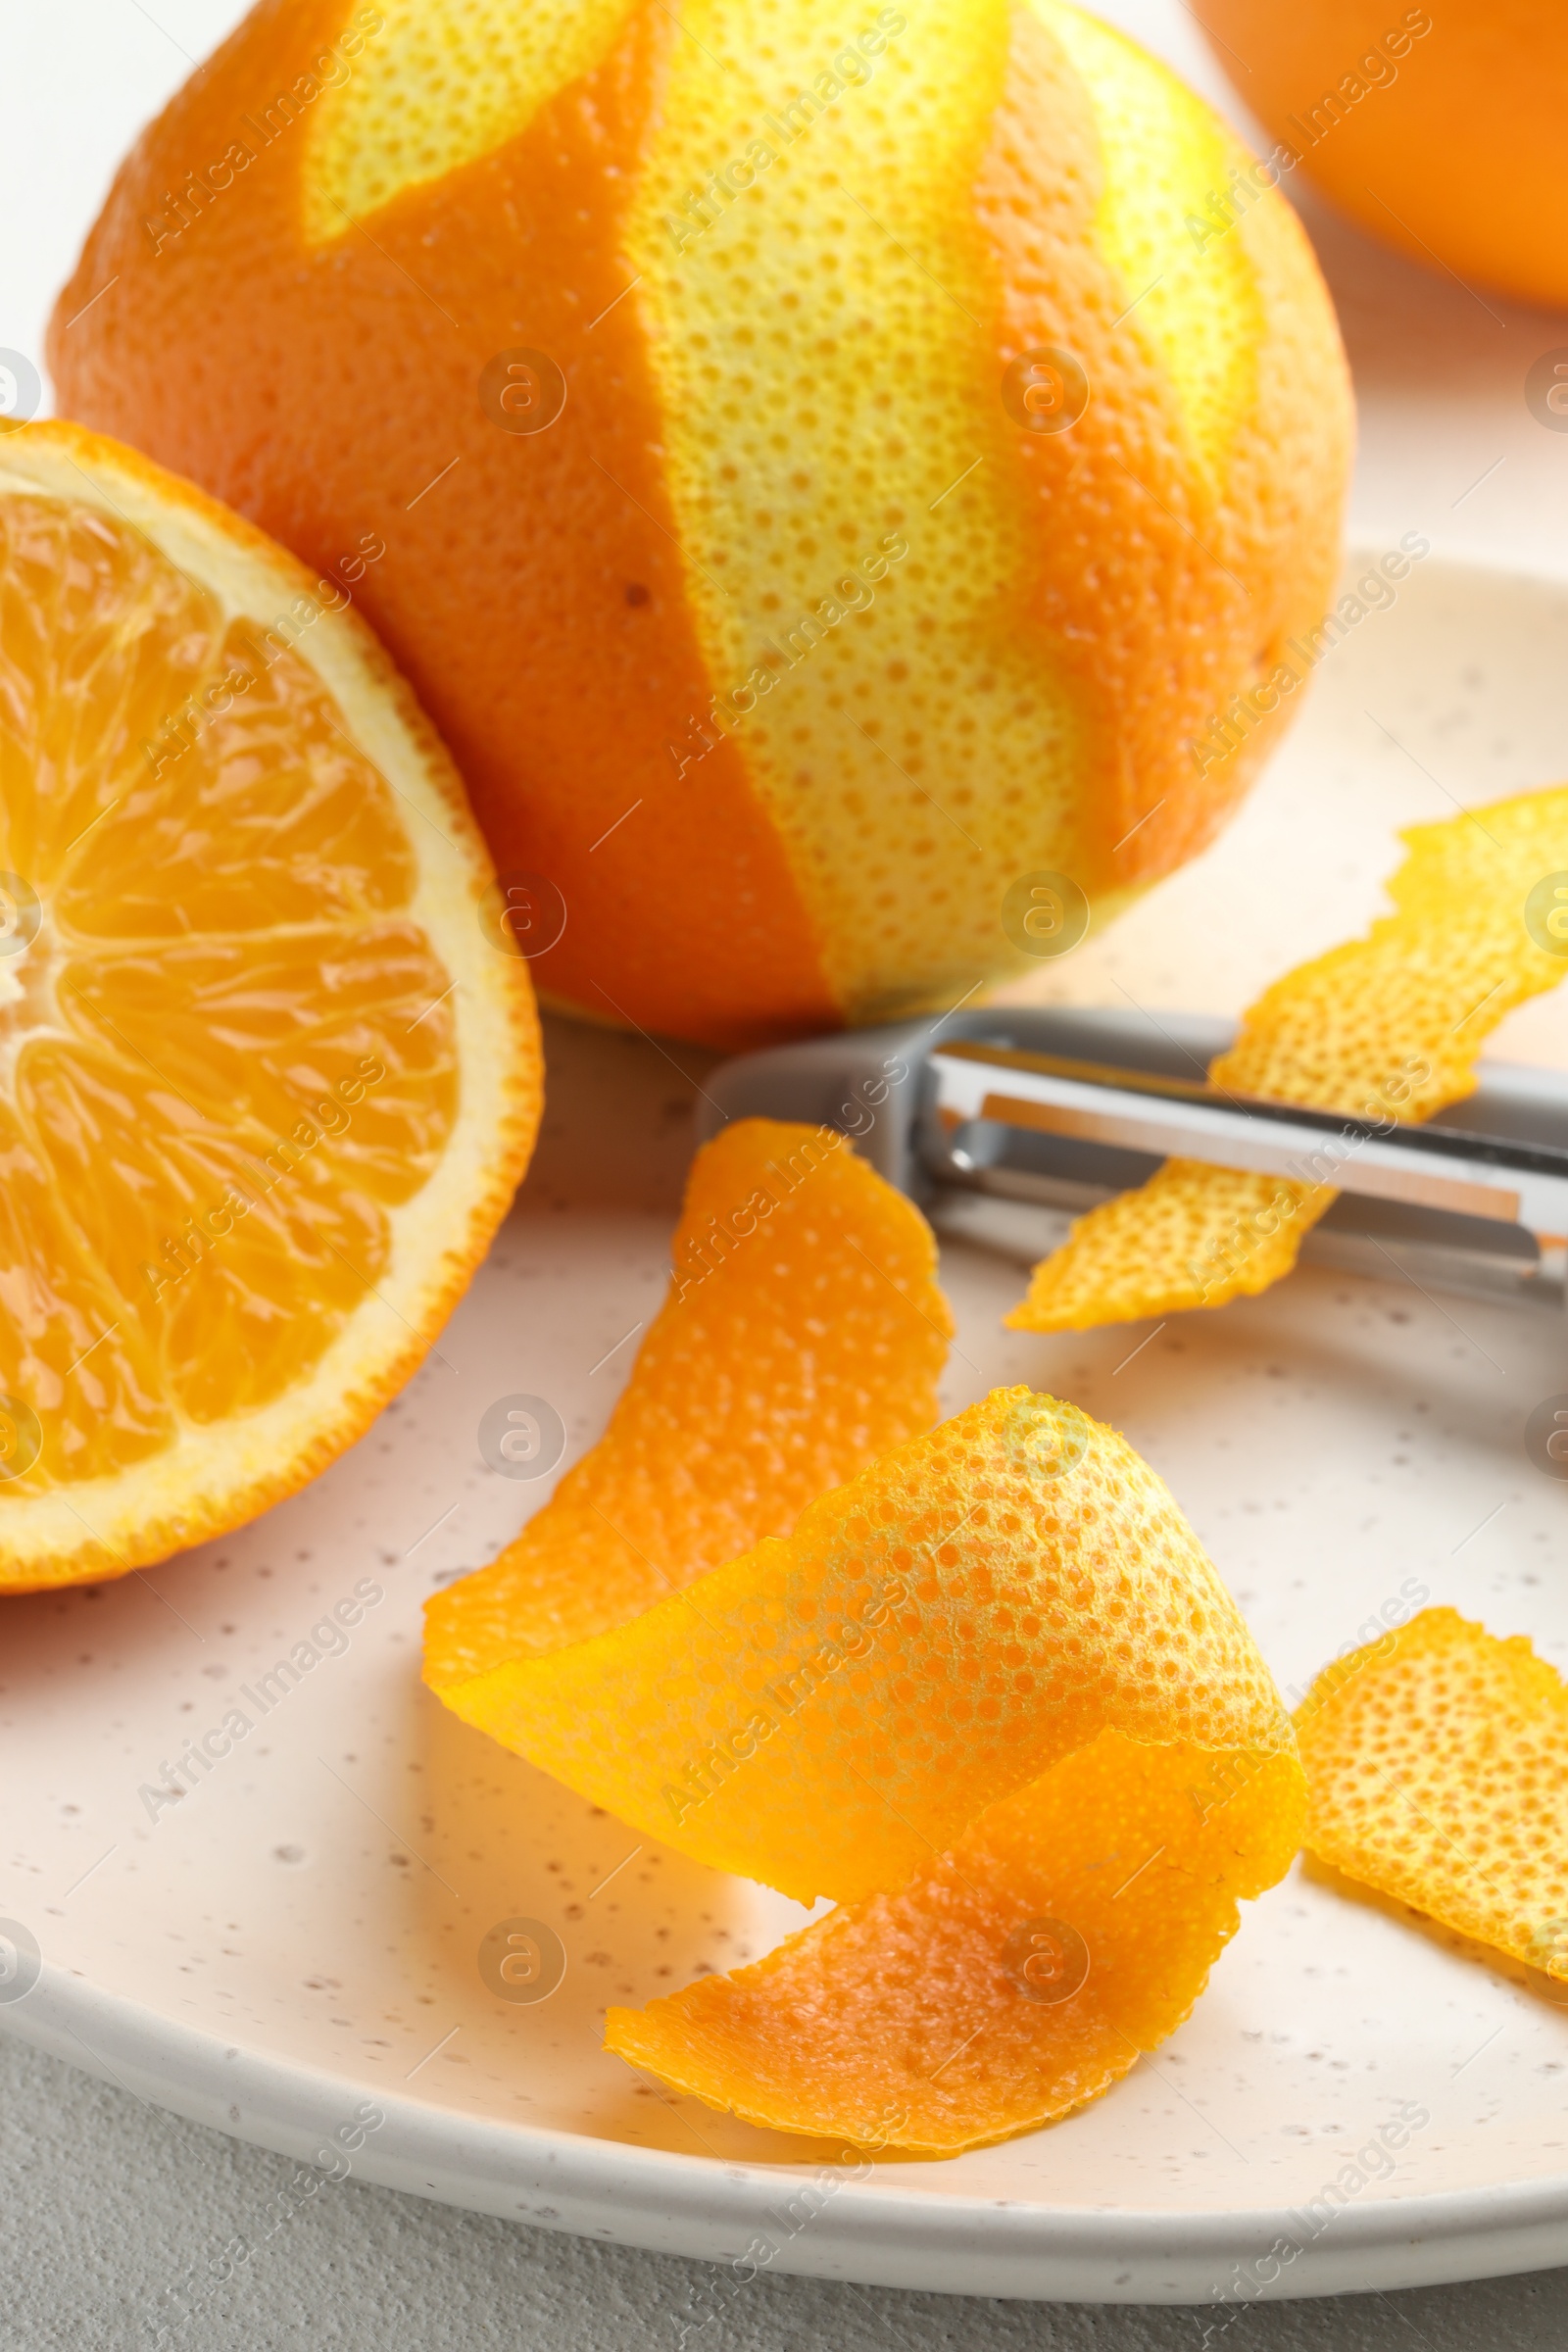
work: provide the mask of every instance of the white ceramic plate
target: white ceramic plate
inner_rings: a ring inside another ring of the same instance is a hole
[[[1015,2295],[1157,2302],[1382,2287],[1525,2269],[1568,2256],[1568,2021],[1543,1983],[1302,1869],[1250,1910],[1189,2025],[1091,2110],[1050,2131],[952,2162],[844,2166],[833,2148],[762,2133],[658,2091],[599,2049],[601,2012],[764,1950],[804,1915],[782,1899],[662,1852],[458,1723],[418,1686],[418,1602],[435,1585],[491,1556],[546,1491],[484,1468],[475,1428],[494,1399],[530,1392],[556,1403],[573,1460],[599,1432],[660,1291],[690,1134],[691,1083],[651,1045],[555,1025],[547,1136],[520,1203],[429,1364],[358,1447],[314,1487],[237,1536],[100,1591],[9,1602],[0,1614],[0,1752],[6,1813],[0,1905],[42,1949],[39,1980],[0,2005],[0,2024],[187,2116],[304,2158],[360,2139],[335,2168],[478,2209],[715,2261],[689,2325],[722,2309],[758,2264],[864,2281]],[[1562,1542],[1568,1493],[1530,1466],[1520,1437],[1532,1406],[1568,1384],[1568,1327],[1544,1309],[1512,1311],[1313,1271],[1225,1312],[1080,1337],[1004,1335],[1021,1268],[956,1243],[943,1256],[960,1334],[944,1396],[951,1410],[1002,1381],[1031,1380],[1121,1425],[1168,1478],[1243,1605],[1282,1685],[1299,1685],[1408,1581],[1568,1663]],[[1046,975],[1059,998],[1233,1012],[1268,978],[1375,912],[1398,825],[1568,772],[1567,588],[1430,562],[1324,662],[1302,725],[1227,839],[1122,927]],[[151,1814],[140,1792],[366,1578],[383,1594],[189,1795]],[[515,1916],[545,1921],[568,1954],[561,1988],[527,2005],[496,1998],[475,1963],[485,1931]],[[1568,1004],[1545,999],[1512,1018],[1497,1054],[1568,1067]],[[1392,2158],[1373,2134],[1398,2113],[1423,2115]]]

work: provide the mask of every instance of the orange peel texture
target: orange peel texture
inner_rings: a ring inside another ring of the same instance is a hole
[[[671,1291],[644,1342],[606,1433],[498,1560],[428,1603],[425,1677],[438,1690],[470,1682],[525,1652],[555,1649],[613,1627],[767,1536],[788,1534],[804,1505],[937,1417],[937,1385],[954,1326],[936,1276],[936,1243],[920,1212],[858,1158],[839,1132],[750,1118],[733,1123],[696,1155],[673,1247]]]
[[[877,1310],[817,1212],[802,1209],[710,1278],[709,1334],[674,1373],[669,1354],[691,1302],[673,1292],[607,1436],[504,1560],[431,1602],[427,1678],[453,1710],[643,1832],[707,1864],[841,1906],[758,1965],[609,2019],[609,2046],[664,2080],[759,2124],[938,2154],[999,2138],[1065,2113],[1102,2090],[1187,2015],[1249,1897],[1281,1876],[1298,1845],[1305,1791],[1287,1715],[1236,1608],[1161,1482],[1123,1440],[1070,1406],[1023,1389],[1001,1391],[932,1432],[906,1436],[831,1491],[806,1499],[807,1477],[755,1481],[742,1510],[721,1499],[722,1458],[710,1494],[662,1517],[763,1283],[762,1255],[778,1248],[782,1277],[754,1322],[782,1359],[777,1401],[760,1383],[747,1409],[785,1442],[819,1375],[791,1369],[785,1340],[808,1358],[840,1325],[831,1287],[848,1271],[846,1316]],[[844,1337],[840,1391],[861,1380],[863,1432],[913,1412],[904,1294],[887,1284],[890,1338],[879,1367]],[[636,1577],[608,1549],[609,1580],[581,1594],[598,1539],[577,1516],[589,1494],[612,1494],[663,1552]],[[715,1181],[783,1130],[749,1121],[712,1145],[694,1174],[676,1268]],[[822,1165],[884,1196],[890,1241],[915,1213],[846,1154]],[[781,1528],[716,1566],[710,1546],[746,1517]],[[798,1235],[816,1282],[795,1286],[784,1263]]]
[[[1328,1668],[1315,1682],[1295,1717],[1310,1792],[1306,1845],[1332,1867],[1466,1936],[1568,1981],[1568,1686],[1523,1636],[1499,1639],[1447,1607],[1434,1607]]]
[[[1474,1091],[1480,1047],[1508,1010],[1563,979],[1568,962],[1539,943],[1525,916],[1531,892],[1568,864],[1568,786],[1510,798],[1448,821],[1406,829],[1407,856],[1388,885],[1396,911],[1376,921],[1367,934],[1301,965],[1270,986],[1245,1015],[1237,1042],[1210,1065],[1210,1082],[1232,1095],[1292,1102],[1372,1119],[1422,1120]],[[1005,1320],[1011,1329],[1073,1330],[1224,1303],[1264,1290],[1294,1267],[1302,1238],[1338,1198],[1332,1185],[1224,1169],[1171,1158],[1146,1184],[1097,1206],[1075,1224],[1067,1242],[1035,1269],[1027,1297]]]
[[[1173,73],[1109,26],[1058,0],[981,0],[850,10],[809,0],[273,0],[252,10],[135,143],[60,305],[48,356],[60,404],[238,504],[322,570],[356,564],[356,594],[458,759],[498,864],[550,877],[571,919],[531,970],[545,997],[594,1018],[738,1049],[949,1005],[1034,965],[998,919],[1007,888],[1032,870],[1070,872],[1103,922],[1214,838],[1303,700],[1290,692],[1225,755],[1197,761],[1190,743],[1279,671],[1332,596],[1353,431],[1348,376],[1327,289],[1286,194],[1253,186],[1200,252],[1188,224],[1251,167],[1246,147]]]

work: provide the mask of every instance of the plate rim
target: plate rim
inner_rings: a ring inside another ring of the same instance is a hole
[[[707,2158],[536,2125],[496,2121],[374,2089],[385,2118],[343,2175],[436,2202],[641,2250],[730,2266],[742,2284],[760,2269],[827,2280],[1021,2301],[1192,2305],[1238,2313],[1253,2303],[1445,2284],[1550,2268],[1568,2258],[1568,2174],[1347,2205],[1268,2279],[1255,2273],[1298,2225],[1298,2209],[1273,2206],[1198,2211],[1041,2203],[984,2194],[931,2195],[846,2180],[765,2262],[751,2262],[747,2251],[778,2217],[781,2187],[833,2168]],[[188,2121],[308,2164],[313,2146],[371,2092],[365,2081],[240,2047],[46,1962],[26,1995],[0,2006],[0,2031]]]

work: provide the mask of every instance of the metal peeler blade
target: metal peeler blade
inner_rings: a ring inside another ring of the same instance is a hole
[[[1146,1179],[1169,1154],[1335,1185],[1340,1199],[1304,1240],[1302,1258],[1384,1279],[1396,1271],[1425,1286],[1511,1303],[1565,1304],[1568,1221],[1568,1074],[1500,1063],[1485,1065],[1477,1092],[1428,1124],[1343,1116],[1230,1096],[1207,1083],[1207,1064],[1232,1040],[1232,1025],[1207,1015],[1069,1008],[992,1007],[840,1034],[742,1056],[713,1071],[699,1105],[700,1141],[735,1117],[760,1115],[817,1123],[844,1131],[879,1173],[919,1202],[940,1230],[1031,1261],[1056,1247],[1085,1208]]]

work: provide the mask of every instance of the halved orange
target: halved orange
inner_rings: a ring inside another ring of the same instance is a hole
[[[450,760],[336,575],[318,577],[219,504],[115,442],[53,422],[0,436],[0,1590],[24,1591],[118,1574],[234,1525],[296,1489],[353,1441],[420,1360],[503,1216],[530,1152],[540,1102],[540,1050],[526,967],[485,934],[489,864]]]

